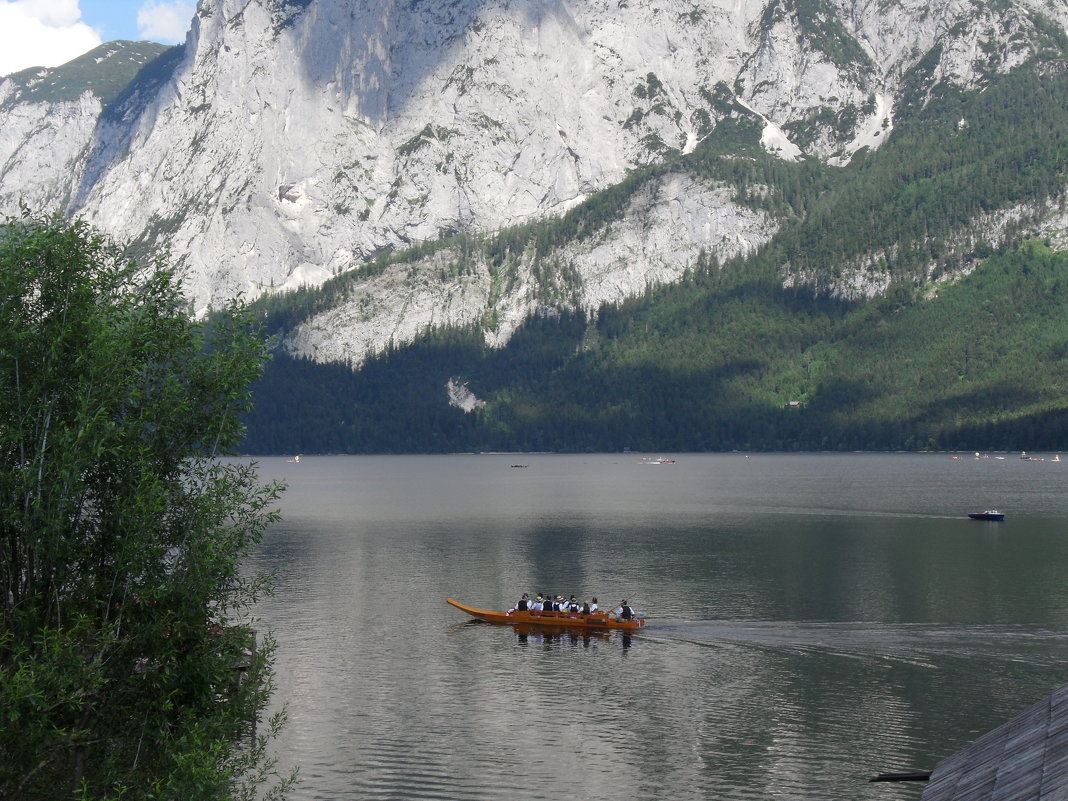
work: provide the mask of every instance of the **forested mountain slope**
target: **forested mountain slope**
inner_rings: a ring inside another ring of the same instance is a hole
[[[1068,260],[1064,252],[1065,185],[1068,178],[1068,80],[1059,61],[992,80],[981,92],[945,92],[903,115],[886,145],[841,169],[811,161],[788,163],[766,156],[755,142],[760,131],[740,120],[729,136],[713,136],[692,153],[643,172],[555,221],[508,231],[498,237],[441,241],[434,251],[384,257],[370,272],[404,269],[446,252],[441,269],[462,272],[475,262],[502,264],[516,251],[537,251],[545,270],[559,280],[558,255],[618,223],[645,188],[669,175],[727,186],[737,203],[782,221],[779,232],[754,253],[720,262],[706,253],[697,258],[683,280],[589,312],[547,313],[533,317],[500,349],[487,346],[480,325],[427,330],[416,345],[390,347],[356,371],[292,358],[281,347],[260,389],[247,444],[249,451],[652,450],[923,448],[1028,449],[1068,447]],[[359,276],[339,277],[320,292],[264,301],[263,312],[271,330],[284,335],[351,294]]]
[[[59,69],[28,71],[0,80],[0,214],[28,208],[80,217],[129,245],[134,258],[168,255],[182,273],[193,314],[202,315],[238,296],[256,300],[278,342],[247,444],[251,450],[441,450],[503,448],[915,447],[946,444],[990,423],[1003,433],[1055,418],[1061,404],[1057,349],[1035,347],[1059,330],[1033,301],[1033,273],[1042,273],[1057,304],[1059,256],[1066,240],[1064,119],[1068,7],[1062,0],[384,0],[201,0],[184,45],[161,52],[141,43],[113,43]],[[977,302],[962,290],[1005,266],[985,301],[1014,313],[994,319],[998,358],[970,352],[954,381],[936,380],[962,342],[982,342],[983,326],[954,305]],[[916,343],[895,327],[929,327]]]

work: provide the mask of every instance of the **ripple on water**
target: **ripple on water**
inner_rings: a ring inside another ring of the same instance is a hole
[[[605,460],[532,457],[529,471],[496,470],[492,458],[307,460],[285,499],[287,522],[272,531],[258,559],[267,567],[288,563],[277,594],[256,609],[278,635],[278,699],[288,699],[291,720],[277,747],[284,764],[299,764],[306,779],[293,800],[362,798],[652,801],[656,799],[899,801],[920,791],[867,784],[868,776],[887,770],[924,769],[1063,683],[1064,637],[1057,632],[1068,611],[1068,541],[1063,536],[1063,474],[1045,479],[1031,469],[1013,485],[995,465],[909,457],[693,457],[664,472]],[[623,591],[663,620],[633,638],[520,636],[508,629],[466,624],[444,597],[494,605],[522,590]],[[1040,482],[1045,517],[980,528],[941,514],[974,507],[996,486],[1000,504],[1032,509]],[[999,464],[1010,473],[1035,466]]]

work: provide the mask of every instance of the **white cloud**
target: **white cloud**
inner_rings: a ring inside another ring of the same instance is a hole
[[[195,3],[188,0],[150,0],[138,10],[137,21],[139,33],[142,38],[159,41],[170,44],[183,41],[196,9]]]
[[[30,67],[52,67],[61,65],[101,44],[100,32],[82,22],[78,0],[0,0],[0,77]]]

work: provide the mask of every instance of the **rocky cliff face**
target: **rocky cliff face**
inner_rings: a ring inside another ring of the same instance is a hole
[[[19,202],[76,214],[149,253],[166,249],[183,268],[197,310],[223,300],[317,282],[363,263],[379,252],[458,231],[484,232],[563,212],[637,168],[692,149],[725,118],[748,113],[761,121],[765,146],[785,159],[809,156],[844,164],[860,147],[876,147],[892,127],[897,105],[919,102],[940,83],[970,88],[1032,56],[1051,33],[1068,26],[1068,7],[1053,0],[718,0],[538,0],[202,0],[185,45],[163,54],[120,94],[108,97],[88,82],[76,97],[29,93],[25,74],[0,82],[0,210],[13,213]],[[559,252],[558,302],[589,307],[677,277],[703,249],[726,257],[756,246],[773,234],[775,222],[736,205],[722,190],[678,177],[660,181],[632,203],[628,215],[597,238]],[[486,266],[455,278],[440,266],[441,253],[425,262],[367,280],[350,305],[314,320],[288,342],[289,349],[321,359],[355,358],[387,341],[402,341],[428,324],[485,321],[489,340],[504,341],[524,317],[555,297],[521,257],[507,282]],[[33,79],[46,84],[58,71],[42,71]]]

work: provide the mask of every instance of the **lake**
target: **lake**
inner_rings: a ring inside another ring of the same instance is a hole
[[[1068,463],[943,454],[675,455],[676,464],[647,465],[638,454],[309,457],[259,459],[262,477],[289,482],[280,507],[285,519],[267,532],[253,566],[281,569],[276,595],[260,604],[256,614],[277,639],[277,698],[288,704],[289,724],[275,747],[284,765],[300,765],[302,780],[293,799],[635,799],[850,799],[884,801],[920,798],[924,784],[867,783],[879,772],[927,769],[1068,681],[1065,627],[1068,622]],[[483,608],[508,609],[523,592],[598,597],[602,607],[626,598],[650,620],[642,632],[545,637],[476,622],[444,603],[449,596]],[[994,506],[1007,514],[1003,523],[971,521],[966,513]]]

